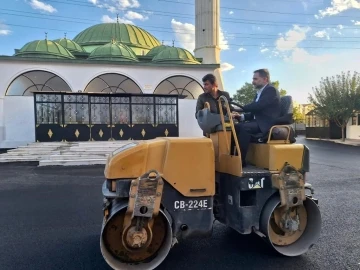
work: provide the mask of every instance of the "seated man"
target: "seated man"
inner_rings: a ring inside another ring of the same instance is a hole
[[[275,87],[270,84],[270,76],[267,69],[261,69],[254,71],[254,72],[252,85],[258,90],[253,102],[244,106],[243,108],[244,114],[240,114],[236,113],[235,118],[241,121],[249,121],[247,122],[242,122],[234,126],[237,133],[240,131],[244,133],[238,143],[242,145],[241,149],[242,155],[245,158],[251,138],[251,134],[263,133],[267,133],[274,124],[276,119],[280,116],[281,111],[280,98],[280,93]]]

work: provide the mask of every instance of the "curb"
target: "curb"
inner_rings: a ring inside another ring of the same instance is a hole
[[[324,141],[331,142],[344,145],[356,146],[360,146],[360,141],[358,142],[348,142],[346,141],[344,142],[340,140],[325,139],[313,138],[304,138],[307,140],[320,141]]]

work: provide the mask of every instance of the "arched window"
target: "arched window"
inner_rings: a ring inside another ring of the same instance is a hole
[[[131,79],[123,75],[112,73],[103,74],[95,78],[89,82],[85,89],[85,92],[93,92],[100,93],[98,92],[109,93],[123,93],[142,94],[140,87]]]
[[[203,87],[195,80],[186,76],[184,76],[178,75],[180,76],[176,76],[170,77],[162,81],[156,88],[154,92],[154,94],[164,94],[162,95],[173,94],[182,95],[186,96],[186,99],[197,99],[199,95],[203,93]]]
[[[68,92],[72,92],[69,86],[63,79],[56,75],[50,72],[44,71],[40,71],[34,70],[36,71],[31,71],[23,73],[15,79],[13,81],[8,87],[6,94],[8,96],[32,96],[34,91],[45,91],[61,92],[59,91]]]

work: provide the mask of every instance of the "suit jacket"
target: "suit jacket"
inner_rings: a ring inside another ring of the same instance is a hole
[[[281,111],[280,98],[280,92],[273,86],[269,84],[264,88],[258,101],[256,102],[256,95],[253,102],[249,104],[245,105],[243,109],[245,113],[244,116],[246,121],[256,121],[262,133],[265,133],[269,131],[271,127],[275,124],[276,119],[280,116]]]
[[[213,98],[213,96],[209,93],[204,93],[200,94],[197,100],[197,102],[195,116],[196,118],[196,113],[204,108],[205,104],[207,101],[210,105],[210,112],[220,114],[220,110],[218,104],[218,99]],[[219,96],[223,95],[224,96],[225,96],[228,101],[228,102],[232,101],[228,92],[218,90]],[[227,110],[225,104],[225,103],[222,99],[221,101],[224,115],[227,115]],[[230,111],[234,110],[233,106],[229,103]]]

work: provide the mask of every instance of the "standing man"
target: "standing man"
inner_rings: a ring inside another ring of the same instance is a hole
[[[210,112],[213,113],[220,114],[220,110],[218,104],[218,100],[220,96],[225,96],[230,103],[232,100],[229,95],[229,93],[225,91],[219,90],[217,85],[216,78],[213,74],[206,74],[202,79],[204,86],[204,92],[198,98],[196,107],[196,111],[195,118],[198,111],[202,110],[204,107],[206,102],[208,102],[210,106]],[[249,136],[245,130],[240,126],[237,127],[237,124],[235,124],[236,131],[239,142],[247,141]],[[228,116],[234,118],[240,115],[234,111],[233,106],[229,104],[230,109],[231,113],[231,116]],[[221,102],[223,105],[223,112],[225,116],[227,114],[227,110],[223,100]],[[242,149],[243,145],[239,143],[240,151],[246,153],[247,149]],[[243,166],[245,166],[245,159],[243,154],[242,156]]]
[[[219,90],[218,87],[217,83],[216,78],[213,74],[207,74],[202,78],[203,84],[204,93],[200,94],[197,101],[195,118],[197,113],[197,112],[203,109],[205,105],[206,102],[208,102],[210,106],[210,109],[211,113],[215,113],[220,114],[220,110],[218,104],[218,100],[220,96],[225,96],[228,100],[230,103],[231,99],[228,92]],[[226,115],[227,111],[224,103],[222,100],[224,114]],[[229,105],[231,111],[233,111],[233,106]]]
[[[236,113],[235,117],[241,121],[248,121],[246,122],[242,122],[235,126],[237,133],[241,130],[242,132],[246,131],[247,134],[243,136],[239,142],[242,146],[241,150],[243,159],[245,160],[252,134],[263,133],[267,133],[274,124],[276,120],[280,115],[281,111],[280,98],[279,90],[270,84],[270,75],[268,69],[260,69],[254,71],[253,79],[252,83],[257,91],[257,93],[252,103],[248,104],[243,107],[244,114],[240,114]]]

